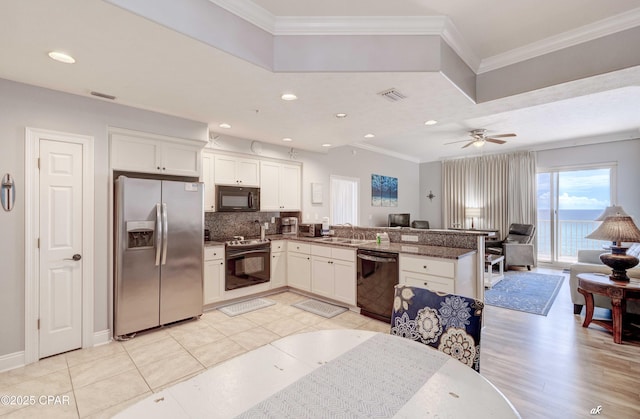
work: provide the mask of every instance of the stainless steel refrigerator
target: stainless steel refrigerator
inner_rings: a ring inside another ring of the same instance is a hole
[[[119,176],[115,183],[115,248],[114,309],[114,338],[203,314],[203,226],[204,222],[203,207],[203,184],[163,180],[144,179]]]

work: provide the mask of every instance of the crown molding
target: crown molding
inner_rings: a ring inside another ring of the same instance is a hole
[[[383,148],[364,143],[360,142],[356,143],[349,144],[347,145],[370,151],[380,154],[416,163],[421,163],[420,159],[415,158],[415,157],[400,153],[396,152]]]
[[[469,46],[464,38],[458,30],[451,19],[447,17],[445,23],[443,30],[441,35],[443,39],[470,68],[471,68],[476,74],[481,62],[479,58]]]
[[[208,0],[212,3],[243,19],[268,32],[274,35],[275,27],[276,17],[265,9],[257,5],[253,1],[247,0]]]
[[[589,24],[515,49],[481,60],[477,73],[479,74],[497,69],[573,46],[636,27],[640,25],[640,7],[636,9]]]
[[[302,35],[439,35],[476,74],[484,73],[573,46],[629,29],[640,26],[640,7],[521,47],[480,60],[465,40],[449,17],[443,16],[276,16],[249,0],[209,0],[209,1],[270,33],[275,36]]]

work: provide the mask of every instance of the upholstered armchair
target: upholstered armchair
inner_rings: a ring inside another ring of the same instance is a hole
[[[526,266],[528,270],[531,270],[531,266],[535,266],[535,253],[533,243],[533,239],[535,235],[535,226],[530,224],[522,224],[512,223],[509,228],[509,232],[506,238],[501,241],[487,241],[485,245],[485,253],[492,254],[504,255],[505,259],[504,265],[507,269],[510,266]]]
[[[485,306],[482,301],[467,297],[451,294],[435,292],[427,289],[409,286],[396,285],[390,333],[428,345],[456,359],[479,372],[480,368],[480,347],[482,312]]]

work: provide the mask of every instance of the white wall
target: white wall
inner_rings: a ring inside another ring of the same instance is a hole
[[[108,223],[108,126],[115,126],[183,138],[205,140],[207,135],[206,124],[131,108],[100,100],[77,96],[8,81],[0,79],[0,176],[9,173],[14,177],[17,189],[15,209],[10,212],[0,211],[0,318],[2,322],[0,329],[0,356],[24,350],[24,227],[24,195],[25,127],[30,127],[93,136],[95,143],[95,183],[95,226],[94,331],[108,330],[108,251],[107,247]]]
[[[420,177],[420,218],[430,222],[430,228],[447,228],[442,223],[442,163],[438,161],[421,164],[419,169]],[[431,191],[436,196],[431,199],[427,197]]]
[[[317,153],[300,150],[295,150],[295,161],[303,163],[302,198],[303,222],[321,222],[322,218],[330,216],[329,201],[329,183],[330,175],[338,175],[360,179],[360,219],[358,224],[362,226],[386,226],[388,213],[411,213],[411,219],[420,219],[419,168],[418,164],[358,148],[346,146],[331,149],[326,153]],[[372,173],[398,178],[398,207],[371,207],[371,177]],[[210,149],[253,154],[250,149],[251,140],[236,138],[223,134],[210,145]],[[262,152],[255,156],[290,160],[289,148],[263,143]],[[311,204],[311,183],[321,183],[323,187],[323,204]]]

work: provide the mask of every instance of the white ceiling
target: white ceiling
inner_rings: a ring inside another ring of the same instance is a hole
[[[245,61],[100,0],[3,0],[0,4],[0,77],[84,96],[92,90],[116,96],[116,103],[157,111],[207,123],[213,132],[316,151],[324,151],[320,144],[331,143],[334,147],[356,144],[419,161],[528,148],[640,137],[640,111],[640,67],[629,68],[480,104],[473,103],[440,73],[412,72],[325,73],[276,73]],[[276,20],[281,17],[370,16],[448,16],[466,44],[467,50],[481,64],[548,40],[607,19],[619,19],[622,12],[639,15],[640,1],[562,0],[518,0],[456,0],[338,0],[308,1],[292,0],[210,1],[242,5]],[[486,127],[489,134],[514,132],[519,135],[504,145],[487,144],[481,149],[461,148],[464,143],[443,145],[448,142],[465,139],[467,130]],[[72,65],[59,64],[46,57],[50,50],[69,51],[78,61]],[[395,104],[378,97],[376,93],[392,86],[409,97]],[[300,99],[286,103],[279,98],[283,91],[294,91]],[[437,119],[440,123],[429,128],[423,124],[426,119]],[[349,116],[338,121],[333,115],[345,111]],[[217,127],[223,121],[233,126],[227,130]],[[377,137],[367,140],[363,136],[373,132]],[[283,137],[293,138],[293,143],[282,143]],[[637,53],[635,46],[628,53]]]

